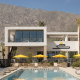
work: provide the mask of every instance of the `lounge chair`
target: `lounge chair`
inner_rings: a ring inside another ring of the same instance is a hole
[[[62,67],[65,67],[63,68],[67,67],[67,63],[62,63]]]
[[[9,68],[4,68],[3,72],[8,73],[10,73],[11,72]]]
[[[54,63],[54,68],[59,68],[57,64],[58,63]]]
[[[28,63],[24,63],[24,67],[28,67]]]
[[[5,75],[7,73],[3,72],[0,72],[0,76]]]
[[[43,67],[48,67],[47,64],[48,63],[43,63]]]
[[[34,67],[34,64],[32,63],[28,65],[30,66],[28,67]]]
[[[11,71],[17,70],[17,68],[13,67],[11,67],[10,70]]]
[[[18,68],[19,67],[19,63],[14,63],[14,67]]]
[[[0,75],[5,75],[6,73],[10,73],[12,71],[16,70],[16,68],[10,67],[8,68],[2,68],[0,71]]]
[[[10,68],[2,68],[4,69],[0,70],[0,75],[5,75],[6,73],[10,73],[11,72]]]
[[[37,68],[38,67],[38,63],[34,63],[34,67]]]

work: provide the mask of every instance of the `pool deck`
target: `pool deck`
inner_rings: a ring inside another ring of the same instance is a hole
[[[77,69],[71,68],[73,67],[69,67],[63,68],[64,67],[59,67],[59,69],[60,69],[73,76],[79,79],[80,79],[80,75],[76,74],[75,71]],[[80,71],[79,72],[80,74]]]
[[[11,73],[7,73],[4,75],[0,75],[0,80],[2,80],[2,78],[4,78],[13,73],[19,70],[20,69],[22,68],[17,68],[19,69],[9,72]]]
[[[79,79],[80,79],[80,75],[76,74],[75,71],[77,69],[71,68],[73,67],[69,67],[63,68],[64,67],[59,67],[60,70],[64,71],[73,76]],[[6,73],[6,75],[0,75],[0,80],[4,77],[5,77],[15,72],[20,69],[25,69],[22,67],[18,68],[17,70],[13,71],[9,72],[11,73]],[[27,69],[33,69],[30,67],[28,68],[24,68]],[[54,68],[52,67],[46,67],[52,69]],[[80,71],[79,70],[79,72],[80,72]]]

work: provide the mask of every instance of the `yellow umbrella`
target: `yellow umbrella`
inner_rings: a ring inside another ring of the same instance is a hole
[[[41,54],[40,54],[38,55],[32,56],[35,57],[42,58],[45,57],[49,57]]]
[[[68,57],[60,54],[56,55],[51,57],[60,58],[64,58]]]
[[[58,57],[55,56],[51,56],[56,58]]]
[[[78,55],[74,55],[74,57],[80,57],[80,54],[76,54]]]
[[[21,54],[20,54],[13,57],[14,58],[27,58],[29,57]]]
[[[40,59],[44,57],[49,57],[41,54],[40,54],[38,55],[32,56],[35,57],[40,58]]]
[[[30,57],[20,54],[13,57],[14,58],[20,58],[20,62],[21,60],[21,58],[28,58]]]
[[[32,57],[36,57],[38,56],[34,56]]]

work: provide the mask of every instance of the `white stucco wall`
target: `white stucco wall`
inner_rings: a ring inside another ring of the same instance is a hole
[[[47,51],[78,51],[79,50],[78,46],[79,47],[78,41],[52,41],[54,42],[50,41],[52,42],[48,41],[47,43],[48,47],[47,45]],[[56,48],[56,45],[58,45],[62,42],[64,44],[66,45],[64,46],[70,46],[70,49],[53,49],[51,48]]]
[[[46,46],[47,44],[47,28],[45,27],[5,27],[5,46]],[[8,32],[11,30],[43,30],[44,34],[44,42],[9,42],[9,37],[10,33]]]
[[[25,55],[29,52],[33,53],[33,57],[35,55],[37,55],[37,51],[43,51],[45,49],[42,47],[25,47],[21,46],[23,47],[17,46],[17,52],[18,50],[19,54],[21,54]],[[43,52],[43,54],[44,54],[44,53]]]

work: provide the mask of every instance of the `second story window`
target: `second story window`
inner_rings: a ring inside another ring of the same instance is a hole
[[[22,42],[23,41],[22,38],[22,31],[16,31],[15,41],[18,42]]]
[[[30,42],[36,42],[36,35],[37,37],[36,31],[30,31]]]
[[[38,31],[30,31],[26,30],[28,31],[16,31],[15,38],[15,42],[43,42],[43,39],[44,35],[42,30]]]
[[[29,42],[29,31],[23,31],[23,42]]]

